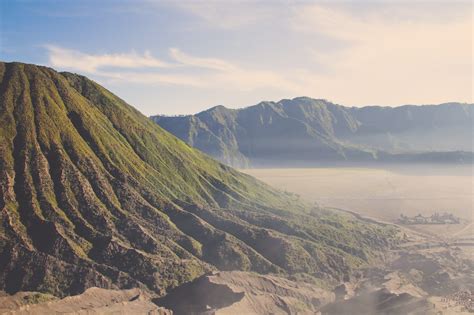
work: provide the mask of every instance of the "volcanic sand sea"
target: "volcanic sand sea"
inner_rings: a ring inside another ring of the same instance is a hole
[[[436,212],[449,212],[461,218],[463,222],[458,225],[419,225],[412,227],[421,232],[448,237],[472,236],[474,232],[472,223],[474,214],[474,166],[406,165],[375,167],[334,167],[312,168],[247,169],[241,170],[277,188],[298,194],[305,199],[323,206],[332,207],[353,211],[365,216],[394,223],[401,214],[412,216],[417,214],[430,215]]]

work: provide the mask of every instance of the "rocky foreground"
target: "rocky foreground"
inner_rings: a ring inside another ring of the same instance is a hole
[[[274,275],[260,275],[255,273],[238,271],[216,272],[198,278],[171,290],[165,297],[158,297],[140,289],[122,290],[111,290],[92,288],[80,295],[59,299],[54,296],[30,292],[22,292],[11,296],[5,295],[0,298],[0,313],[15,314],[40,314],[63,313],[92,314],[156,314],[163,315],[198,314],[202,315],[219,314],[323,314],[331,315],[352,314],[466,314],[474,310],[472,301],[474,290],[473,261],[467,258],[461,253],[462,249],[448,246],[427,248],[410,247],[409,242],[406,247],[390,253],[392,258],[386,265],[358,270],[348,281],[331,288],[307,282],[302,279],[289,279]]]
[[[388,252],[385,263],[356,269],[346,281],[334,286],[328,286],[315,279],[297,275],[284,277],[273,274],[262,275],[257,273],[237,271],[223,271],[209,273],[169,291],[164,297],[143,289],[113,290],[90,288],[82,294],[61,299],[49,294],[34,292],[19,292],[13,295],[4,294],[0,295],[0,314],[52,314],[56,313],[79,314],[154,314],[162,315],[176,314],[325,314],[329,315],[356,314],[468,314],[474,310],[474,263],[470,249],[469,239],[465,239],[461,246],[458,240],[440,242],[432,238],[406,230],[407,234],[404,243],[397,248]]]
[[[150,297],[147,293],[139,289],[119,290],[111,290],[96,288],[89,288],[82,294],[59,299],[53,296],[36,292],[20,292],[13,295],[0,295],[0,314],[101,314],[139,314],[162,315],[169,315],[173,313],[158,306],[151,302]]]

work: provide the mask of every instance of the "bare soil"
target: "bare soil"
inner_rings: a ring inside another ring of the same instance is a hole
[[[159,307],[151,302],[151,297],[146,293],[139,289],[121,290],[111,290],[96,288],[90,288],[82,294],[59,299],[52,296],[48,296],[35,292],[19,292],[14,295],[0,294],[0,314],[22,315],[31,314],[137,314],[160,315],[171,315],[171,312]]]

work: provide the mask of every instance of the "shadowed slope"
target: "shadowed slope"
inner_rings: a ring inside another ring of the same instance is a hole
[[[78,293],[91,286],[108,288],[141,286],[159,293],[216,268],[226,270],[249,270],[259,272],[304,273],[329,280],[346,276],[352,267],[366,262],[377,256],[377,250],[389,245],[394,231],[382,226],[370,225],[350,217],[323,211],[312,211],[290,195],[279,192],[250,177],[218,163],[177,139],[105,89],[84,77],[67,73],[58,73],[48,68],[17,63],[0,63],[0,288],[10,292],[22,290],[49,292],[60,296]]]

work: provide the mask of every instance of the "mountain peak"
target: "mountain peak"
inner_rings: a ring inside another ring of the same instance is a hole
[[[283,193],[215,161],[176,138],[109,91],[87,78],[69,73],[59,73],[49,68],[15,63],[0,63],[0,289],[12,293],[19,291],[39,291],[61,296],[80,293],[89,287],[116,288],[141,287],[161,296],[169,289],[213,270],[239,270],[288,275],[302,273],[331,280],[340,279],[356,264],[366,263],[377,256],[378,251],[390,245],[394,235],[392,230],[361,222],[353,217],[319,212]],[[344,222],[342,229],[326,223],[328,219]],[[363,237],[375,233],[380,236],[375,245],[372,237]]]
[[[218,111],[229,110],[228,108],[223,105],[218,105],[214,106],[199,113],[211,112],[214,111]]]

